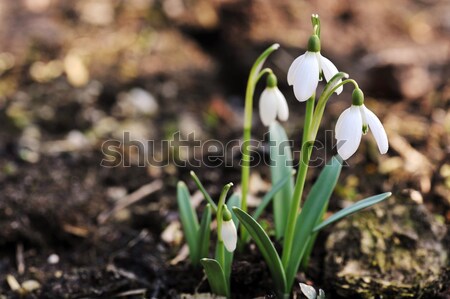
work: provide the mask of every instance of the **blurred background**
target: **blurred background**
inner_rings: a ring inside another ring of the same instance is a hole
[[[180,167],[174,160],[204,159],[216,153],[150,147],[146,141],[173,140],[176,132],[184,141],[205,140],[238,141],[242,130],[244,94],[249,69],[258,55],[273,42],[282,46],[266,62],[278,76],[280,88],[286,96],[291,113],[289,121],[284,124],[290,137],[297,142],[301,135],[304,104],[297,102],[285,80],[291,61],[304,52],[311,31],[310,14],[319,13],[322,23],[322,54],[357,81],[366,94],[366,105],[381,118],[390,140],[390,151],[380,157],[372,137],[365,137],[357,154],[351,159],[341,178],[330,208],[336,210],[361,197],[384,191],[393,191],[394,199],[365,215],[366,223],[353,218],[322,234],[309,272],[298,279],[309,281],[339,297],[373,298],[367,290],[376,290],[386,296],[448,298],[448,262],[450,207],[450,2],[442,0],[357,1],[239,0],[2,0],[0,6],[0,298],[13,298],[21,293],[12,287],[15,279],[29,298],[131,297],[142,298],[174,298],[181,292],[208,291],[207,283],[201,283],[202,273],[189,268],[177,214],[174,187],[180,178],[187,182],[195,198],[200,198],[188,173],[193,167]],[[232,287],[243,299],[271,294],[269,278],[254,247],[251,255],[236,261]],[[239,183],[239,165],[224,167],[213,163],[195,170],[211,194],[217,195],[225,182]],[[341,112],[350,105],[351,88],[346,87],[343,94],[330,100],[322,127],[331,130]],[[252,170],[252,195],[256,206],[262,193],[269,189],[270,175],[268,168],[260,165]],[[111,139],[122,141],[113,154],[124,157],[131,167],[101,167],[105,155],[103,143]],[[256,140],[264,140],[265,131],[255,108],[253,133]],[[324,133],[318,139],[327,144],[327,158],[335,153],[332,136]],[[129,132],[131,141],[143,141],[142,149],[124,141],[124,132]],[[155,161],[139,168],[143,155],[150,152]],[[240,155],[231,153],[226,158],[239,162]],[[259,93],[264,86],[260,84],[254,101],[257,108]],[[313,181],[319,169],[313,169],[309,178]],[[377,235],[366,229],[378,228]],[[354,250],[348,250],[348,244],[355,244]]]

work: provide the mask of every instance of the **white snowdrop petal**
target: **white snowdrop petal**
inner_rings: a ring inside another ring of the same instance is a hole
[[[298,101],[302,102],[308,100],[312,96],[316,89],[318,84],[319,78],[319,65],[318,60],[314,52],[307,52],[302,62],[295,74],[294,85],[294,93]]]
[[[294,60],[289,68],[287,76],[287,80],[289,85],[290,86],[294,84],[296,71],[298,70],[298,66],[301,65],[302,62],[305,57],[306,52],[305,54],[302,55],[298,57]]]
[[[259,109],[260,117],[262,122],[265,126],[269,126],[275,119],[277,114],[277,106],[278,102],[277,98],[277,94],[274,92],[275,88],[266,88],[262,93],[260,97],[259,104]]]
[[[337,121],[335,128],[335,138],[337,139],[341,139],[343,130],[342,129],[342,125],[347,117],[348,114],[350,113],[351,107],[348,108],[342,112]]]
[[[287,102],[284,96],[278,88],[275,89],[275,90],[277,101],[277,114],[278,118],[282,121],[286,121],[288,119],[289,115],[289,111],[288,107]]]
[[[320,66],[327,82],[329,81],[339,72],[335,65],[328,59],[319,53],[320,59]],[[343,91],[343,86],[341,86],[335,90],[338,95]],[[340,80],[335,84],[339,84],[342,80]]]
[[[233,221],[229,220],[230,221],[223,221],[221,229],[221,234],[224,245],[227,250],[227,251],[232,252],[236,249],[237,237],[237,233],[236,228]]]
[[[354,154],[358,148],[361,140],[362,134],[362,121],[360,112],[358,107],[353,105],[348,109],[339,117],[336,127],[337,150],[342,159],[346,160]]]
[[[377,116],[371,111],[363,105],[363,108],[365,112],[367,121],[369,128],[372,133],[377,144],[379,150],[381,154],[385,154],[388,150],[388,148],[389,148],[387,135],[383,126],[381,122]]]
[[[306,284],[300,283],[300,287],[303,294],[309,299],[316,299],[316,295],[317,295],[315,290],[314,287],[311,286]]]

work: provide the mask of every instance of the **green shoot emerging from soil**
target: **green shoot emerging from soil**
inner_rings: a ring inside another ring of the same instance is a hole
[[[324,220],[324,216],[341,171],[343,162],[355,153],[363,136],[370,130],[376,141],[381,155],[388,151],[388,140],[381,122],[364,104],[364,95],[355,80],[349,79],[347,73],[339,72],[332,62],[321,55],[320,21],[317,15],[311,17],[313,30],[305,53],[294,60],[287,74],[288,83],[293,86],[295,96],[299,102],[306,102],[306,106],[299,163],[295,181],[293,176],[295,172],[292,166],[292,150],[288,145],[287,134],[276,118],[286,122],[289,115],[286,99],[277,87],[277,78],[271,69],[263,67],[265,61],[280,46],[276,44],[271,46],[258,57],[250,71],[245,97],[245,107],[242,150],[241,192],[233,194],[226,200],[231,183],[224,186],[217,204],[207,192],[195,173],[191,172],[191,176],[207,201],[200,223],[190,201],[190,196],[186,186],[182,181],[178,185],[178,204],[185,237],[189,247],[191,264],[203,266],[211,289],[215,294],[231,298],[230,279],[233,254],[237,244],[240,251],[246,249],[245,244],[252,239],[259,249],[271,273],[275,290],[279,298],[289,298],[299,268],[306,269],[318,231],[331,224],[349,215],[371,206],[389,197],[391,193],[387,192],[364,199],[336,213]],[[259,207],[250,216],[248,212],[247,197],[249,190],[250,164],[250,140],[251,136],[254,94],[257,83],[267,75],[266,88],[261,95],[259,104],[261,120],[269,129],[272,188],[264,197]],[[326,163],[307,196],[303,195],[312,152],[327,103],[333,93],[340,94],[347,82],[354,86],[351,107],[344,111],[337,121],[335,131],[337,142],[338,155]],[[274,237],[282,243],[281,254],[276,250],[268,234],[257,221],[270,202],[272,202],[275,233]],[[209,252],[211,232],[211,219],[214,214],[217,222],[217,239],[214,258],[209,258]],[[328,82],[316,101],[316,90],[321,77]],[[309,292],[310,298],[316,298],[316,291],[305,285],[301,285],[302,293]],[[317,298],[325,298],[321,289]],[[241,225],[239,237],[236,229]]]

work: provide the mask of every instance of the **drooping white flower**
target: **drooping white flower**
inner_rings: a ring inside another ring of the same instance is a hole
[[[320,77],[321,71],[327,82],[333,78],[338,73],[338,69],[336,67],[331,61],[320,54],[320,38],[316,35],[312,35],[308,42],[308,51],[294,60],[289,69],[287,79],[289,85],[294,87],[294,93],[298,101],[302,102],[307,100],[315,93]],[[341,86],[335,90],[337,94],[340,94],[344,88]],[[340,80],[335,84],[338,84],[342,81]]]
[[[236,249],[237,237],[237,232],[236,228],[232,219],[228,219],[230,220],[223,221],[222,224],[221,231],[221,235],[224,245],[227,250],[227,251],[232,252]]]
[[[278,117],[280,120],[285,121],[289,118],[289,112],[287,102],[284,96],[276,86],[274,87],[267,87],[262,93],[260,97],[259,104],[259,110],[260,116],[262,123],[266,126],[270,126],[273,121]]]
[[[385,154],[389,148],[387,135],[381,122],[376,115],[363,104],[363,92],[359,89],[355,89],[352,96],[353,99],[351,107],[345,110],[338,119],[335,129],[335,137],[337,140],[337,150],[342,159],[346,160],[354,154],[358,148],[363,134],[365,134],[370,130],[374,137],[381,154]]]
[[[269,73],[267,77],[266,88],[262,93],[260,97],[259,106],[260,117],[262,122],[265,126],[270,126],[272,122],[274,122],[277,116],[280,120],[284,121],[288,120],[289,112],[286,100],[284,96],[280,91],[277,86],[277,78],[273,73]]]

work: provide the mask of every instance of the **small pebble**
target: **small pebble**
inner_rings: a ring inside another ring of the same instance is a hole
[[[27,292],[32,292],[40,288],[41,286],[39,282],[35,280],[27,280],[22,283],[22,288]]]
[[[12,275],[8,274],[6,277],[7,282],[9,286],[12,291],[17,291],[21,288],[19,283],[16,278]]]
[[[59,257],[57,254],[52,254],[48,257],[47,262],[50,264],[55,264],[59,263],[60,258]]]

